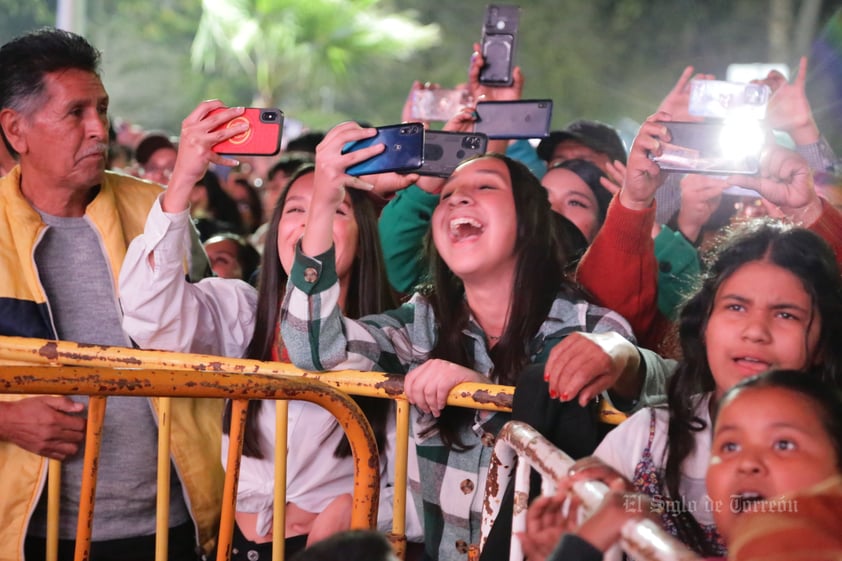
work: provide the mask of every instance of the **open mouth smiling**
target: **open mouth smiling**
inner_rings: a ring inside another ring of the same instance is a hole
[[[480,222],[475,219],[468,217],[460,217],[449,220],[449,235],[452,241],[459,242],[471,239],[476,239],[483,233],[484,227]]]

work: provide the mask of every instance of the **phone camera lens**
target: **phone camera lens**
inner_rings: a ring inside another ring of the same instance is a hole
[[[272,112],[264,112],[262,115],[262,119],[265,121],[275,121],[276,119],[276,114]]]
[[[402,127],[400,130],[400,134],[403,135],[405,135],[409,133],[409,127]]]

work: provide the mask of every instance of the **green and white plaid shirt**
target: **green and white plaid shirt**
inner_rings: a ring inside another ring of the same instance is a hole
[[[282,312],[282,337],[290,358],[297,367],[313,370],[342,370],[351,369],[405,374],[426,361],[437,339],[437,322],[429,302],[418,293],[399,309],[354,320],[343,317],[338,307],[339,287],[335,270],[334,253],[332,249],[313,259],[298,252],[288,285]],[[493,450],[492,438],[509,418],[509,414],[495,413],[474,424],[463,426],[459,433],[469,450],[455,451],[444,445],[437,433],[422,438],[418,435],[432,422],[432,417],[415,410],[412,423],[417,461],[410,460],[410,488],[425,528],[426,555],[431,559],[465,561],[469,544],[478,544],[480,538],[481,510],[486,474]],[[617,332],[634,342],[630,326],[619,314],[583,301],[571,301],[559,295],[536,335],[527,343],[532,363],[544,362],[551,347],[571,332]],[[465,341],[473,351],[473,362],[467,366],[494,379],[485,336],[479,325],[472,319],[464,332]]]

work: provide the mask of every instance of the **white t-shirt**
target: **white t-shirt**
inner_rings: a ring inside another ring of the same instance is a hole
[[[669,410],[663,407],[642,409],[608,433],[593,454],[615,469],[630,481],[634,482],[637,468],[649,443],[652,412],[655,416],[655,425],[650,450],[651,457],[662,481],[666,460],[666,448],[668,432]],[[679,490],[683,498],[680,502],[662,497],[653,497],[653,507],[660,506],[664,508],[683,508],[689,510],[701,525],[713,525],[713,506],[707,494],[705,479],[710,457],[711,435],[711,423],[709,411],[710,394],[699,395],[694,414],[708,425],[704,430],[693,433],[695,437],[695,449],[683,462]]]

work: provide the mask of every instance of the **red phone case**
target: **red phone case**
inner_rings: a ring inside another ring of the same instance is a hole
[[[246,108],[244,114],[233,119],[217,129],[230,127],[245,121],[250,124],[250,128],[246,131],[218,144],[213,147],[213,151],[226,155],[237,155],[270,156],[277,154],[280,150],[283,124],[283,114],[279,109],[256,108]],[[219,108],[213,112],[224,110]],[[273,116],[267,120],[268,114]]]

